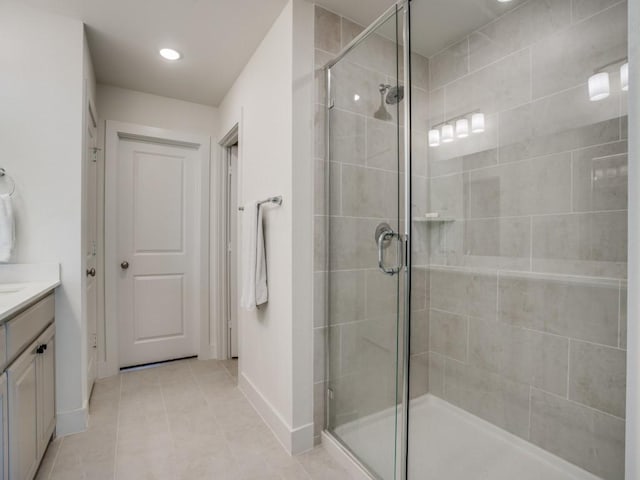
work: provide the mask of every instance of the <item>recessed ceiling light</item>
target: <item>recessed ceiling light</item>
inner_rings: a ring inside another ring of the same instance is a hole
[[[162,57],[168,60],[177,60],[181,58],[181,54],[177,51],[173,49],[169,48],[161,48],[159,52]]]

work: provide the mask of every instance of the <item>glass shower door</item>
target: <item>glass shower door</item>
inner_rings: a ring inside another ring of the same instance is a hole
[[[403,127],[404,90],[399,81],[402,57],[400,13],[394,9],[379,21],[376,27],[328,69],[329,96],[328,119],[328,243],[327,414],[328,431],[344,446],[353,453],[372,474],[385,480],[397,478],[399,460],[399,407],[402,401],[402,375],[399,366],[404,303],[403,258],[404,160],[401,150]],[[344,45],[363,31],[360,27],[343,19],[342,37]]]

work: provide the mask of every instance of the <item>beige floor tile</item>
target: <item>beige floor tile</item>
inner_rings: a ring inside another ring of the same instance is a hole
[[[289,456],[236,385],[237,361],[204,361],[189,359],[158,367],[129,371],[97,382],[91,398],[89,428],[86,432],[54,440],[47,450],[37,480],[242,480],[293,480],[348,479],[345,473],[321,448],[297,458]]]

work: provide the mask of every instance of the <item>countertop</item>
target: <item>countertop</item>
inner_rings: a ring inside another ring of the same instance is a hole
[[[0,325],[19,312],[60,285],[60,268],[58,264],[2,264],[0,268]]]

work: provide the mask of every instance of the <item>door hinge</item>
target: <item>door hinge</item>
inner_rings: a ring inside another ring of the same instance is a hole
[[[97,348],[97,335],[95,334],[91,334],[90,339],[90,346],[93,348]]]
[[[98,159],[98,152],[102,150],[101,149],[96,147],[92,147],[92,162],[96,163]]]

